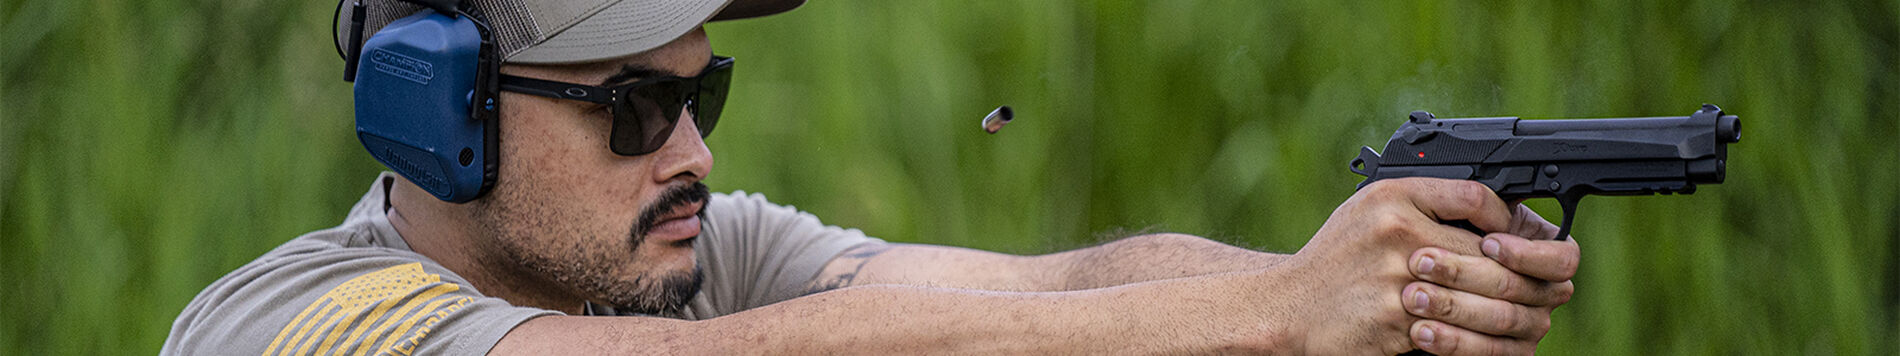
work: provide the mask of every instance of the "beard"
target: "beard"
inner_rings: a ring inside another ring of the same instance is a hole
[[[588,300],[607,304],[620,311],[647,314],[657,314],[681,309],[699,290],[704,276],[696,264],[687,271],[666,271],[655,268],[636,270],[642,266],[636,259],[648,233],[669,213],[681,206],[708,201],[710,191],[702,182],[670,186],[653,202],[646,205],[622,236],[597,238],[597,233],[588,231],[586,218],[598,215],[570,213],[573,207],[535,198],[539,194],[496,187],[493,199],[476,200],[486,205],[479,210],[478,224],[497,235],[495,243],[511,263],[527,273],[565,288]],[[695,214],[705,220],[705,208],[703,204]],[[679,242],[690,245],[697,238]]]

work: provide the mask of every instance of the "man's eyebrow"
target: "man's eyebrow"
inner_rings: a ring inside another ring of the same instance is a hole
[[[611,76],[602,81],[601,86],[614,86],[630,82],[636,79],[675,75],[673,73],[655,68],[639,64],[627,64],[622,66],[620,70]]]

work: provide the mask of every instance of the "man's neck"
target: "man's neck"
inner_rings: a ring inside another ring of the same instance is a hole
[[[528,273],[505,256],[494,243],[481,243],[494,238],[475,223],[464,206],[439,200],[406,180],[396,179],[388,192],[388,220],[412,250],[427,257],[465,279],[484,295],[501,298],[515,305],[560,311],[576,316],[583,312],[584,299],[565,292],[565,288]]]

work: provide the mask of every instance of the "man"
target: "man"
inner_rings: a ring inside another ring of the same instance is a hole
[[[340,226],[298,237],[207,287],[178,317],[162,354],[337,354],[873,353],[1213,353],[1397,354],[1414,348],[1446,355],[1529,354],[1548,329],[1550,312],[1569,299],[1579,254],[1574,241],[1550,241],[1556,229],[1524,207],[1508,204],[1475,182],[1416,179],[1387,181],[1368,186],[1340,206],[1307,245],[1293,255],[1259,253],[1181,234],[1135,236],[1099,246],[1041,256],[1017,256],[950,247],[886,243],[751,194],[710,194],[700,182],[712,172],[712,157],[701,139],[717,114],[685,97],[639,96],[630,109],[509,90],[501,96],[500,170],[492,191],[468,203],[447,203],[400,175],[383,173]],[[536,81],[617,87],[633,83],[699,83],[731,66],[711,53],[702,22],[784,13],[803,1],[736,0],[475,1],[493,22],[531,23],[538,32],[500,36],[504,75]],[[623,138],[613,134],[626,119],[647,125],[647,137]],[[1439,223],[1461,219],[1491,233],[1481,236]],[[400,13],[383,7],[364,35]]]

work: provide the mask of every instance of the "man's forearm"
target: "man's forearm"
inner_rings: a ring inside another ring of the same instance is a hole
[[[1261,352],[1294,345],[1287,342],[1292,307],[1244,298],[1245,290],[1276,290],[1274,281],[1284,277],[1225,274],[1084,291],[1043,293],[998,292],[890,285],[853,287],[812,295],[705,321],[685,322],[629,317],[547,317],[533,320],[511,332],[496,349],[496,354],[531,353],[616,353],[632,351],[681,351],[711,354],[753,354],[765,352],[789,354],[1038,353],[1206,353],[1237,348]]]
[[[1155,234],[1130,237],[1098,246],[1045,255],[1019,256],[956,247],[902,244],[865,244],[846,251],[828,263],[808,285],[807,295],[849,286],[897,284],[999,291],[1044,292],[1082,290],[1142,282],[1266,268],[1283,260],[1288,256],[1253,251],[1189,235],[1173,234]]]
[[[1062,273],[1053,274],[1048,290],[1078,290],[1107,287],[1133,283],[1266,268],[1283,261],[1288,255],[1260,252],[1233,246],[1191,235],[1165,233],[1134,236],[1093,247],[1034,257],[1035,263],[1051,267]]]

